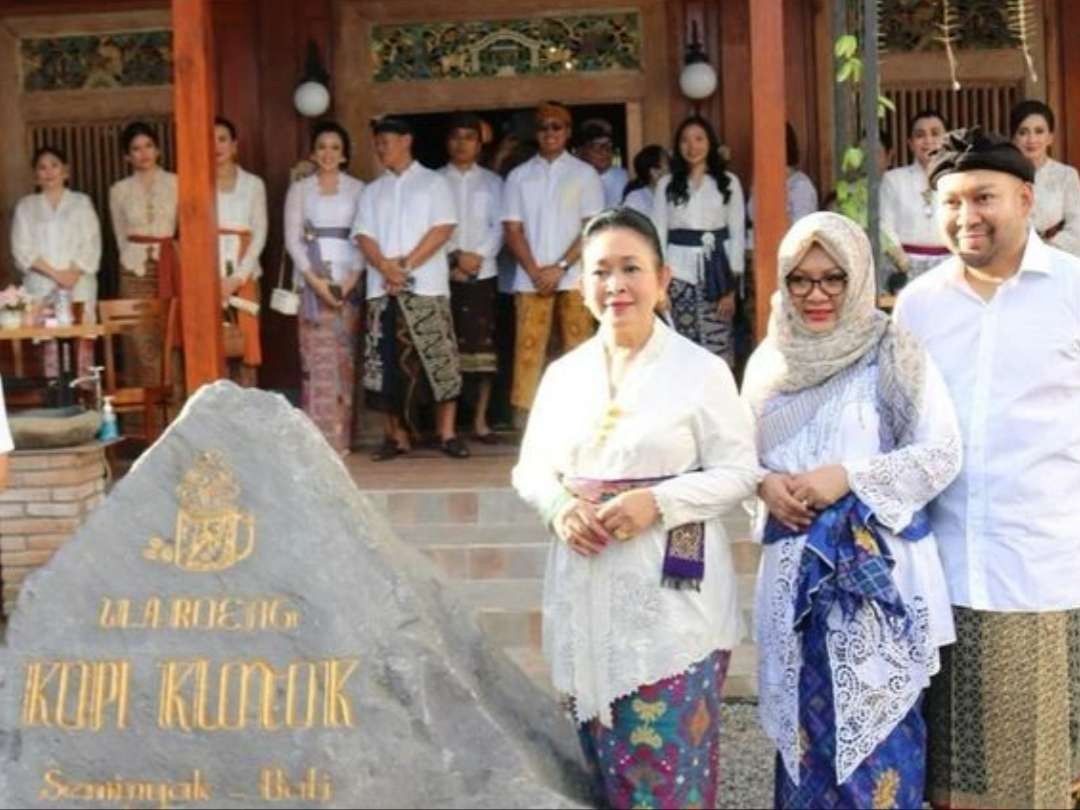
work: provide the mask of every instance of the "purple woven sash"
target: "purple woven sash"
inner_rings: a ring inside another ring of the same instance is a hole
[[[318,277],[332,280],[332,276],[326,267],[322,257],[319,238],[334,238],[348,241],[350,232],[348,227],[317,227],[305,220],[304,227],[304,237],[311,272]],[[318,320],[320,308],[318,295],[309,286],[305,286],[302,292],[303,317],[307,320],[313,322]]]
[[[699,590],[704,576],[704,522],[692,522],[675,527],[667,533],[667,540],[661,575],[661,585],[671,588]],[[627,491],[648,488],[675,477],[675,475],[655,478],[611,480],[565,477],[562,481],[563,486],[575,497],[595,505],[599,505]]]

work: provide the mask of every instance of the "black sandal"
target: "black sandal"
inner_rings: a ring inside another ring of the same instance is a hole
[[[389,437],[385,437],[382,445],[371,455],[371,459],[376,462],[379,462],[392,459],[398,456],[407,454],[408,450],[402,447],[393,439]]]
[[[456,436],[450,439],[444,440],[441,444],[441,449],[444,454],[452,458],[459,459],[468,458],[471,454],[468,448],[465,444],[459,437]]]

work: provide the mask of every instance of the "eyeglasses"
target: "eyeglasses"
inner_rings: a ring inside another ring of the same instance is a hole
[[[538,124],[535,130],[539,132],[554,131],[560,131],[565,128],[564,124],[556,122],[552,122],[544,124]]]
[[[794,297],[803,298],[809,296],[816,286],[827,296],[834,297],[841,295],[846,289],[849,280],[847,274],[842,272],[828,274],[819,279],[814,279],[799,273],[793,272],[786,277],[785,282],[789,293]]]

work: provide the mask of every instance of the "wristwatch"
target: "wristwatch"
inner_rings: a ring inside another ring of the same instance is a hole
[[[570,263],[565,259],[561,259],[555,264],[559,269],[565,273],[570,267]]]

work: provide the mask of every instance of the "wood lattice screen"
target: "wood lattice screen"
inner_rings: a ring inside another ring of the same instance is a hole
[[[1008,117],[1013,106],[1025,98],[1023,78],[975,83],[965,83],[959,91],[953,91],[948,84],[935,85],[921,84],[883,84],[882,92],[896,104],[896,110],[887,113],[883,127],[894,139],[894,166],[906,165],[913,159],[907,144],[907,127],[911,116],[924,109],[936,109],[946,116],[949,125],[954,128],[978,125],[985,130],[1008,135]]]
[[[88,194],[94,202],[102,225],[103,252],[99,283],[99,297],[103,298],[115,296],[117,280],[117,253],[108,210],[109,187],[130,173],[120,146],[120,135],[128,120],[99,120],[87,122],[52,122],[35,124],[28,127],[27,135],[30,154],[46,144],[60,149],[67,154],[71,171],[70,188]],[[175,126],[171,117],[147,117],[142,119],[156,130],[162,150],[162,164],[171,170],[175,167]]]

